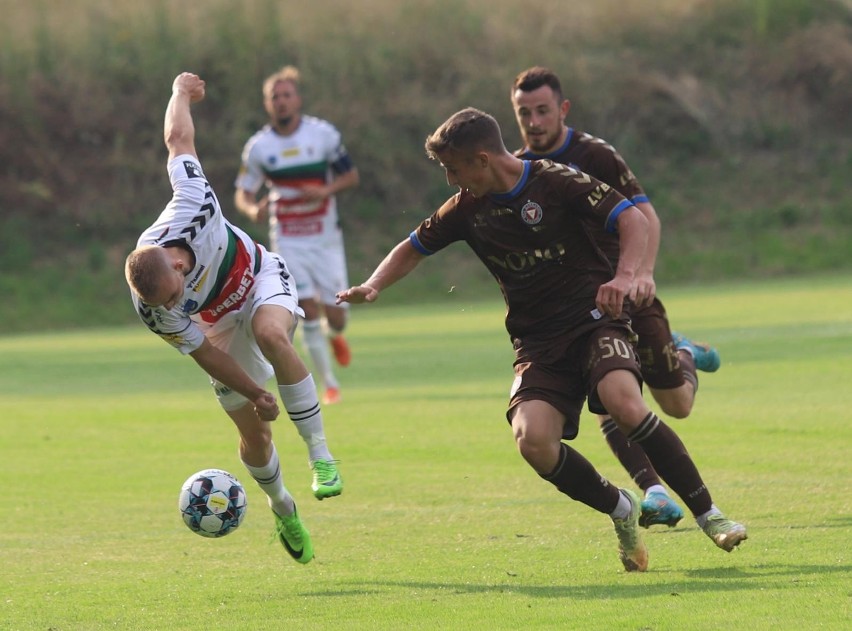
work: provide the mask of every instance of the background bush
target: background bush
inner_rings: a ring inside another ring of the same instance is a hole
[[[229,217],[264,241],[266,229],[246,224],[232,206],[233,183],[244,141],[266,121],[259,90],[264,77],[289,62],[303,70],[305,110],[336,123],[362,173],[362,187],[340,196],[352,281],[364,279],[385,252],[451,193],[439,168],[424,157],[423,140],[447,116],[468,104],[487,110],[499,119],[510,148],[520,144],[507,95],[516,72],[537,63],[559,72],[572,105],[569,124],[611,140],[625,156],[651,196],[663,220],[664,236],[657,277],[661,283],[787,274],[852,267],[852,216],[849,185],[852,96],[852,11],[844,0],[650,0],[523,4],[510,0],[373,0],[355,3],[208,0],[204,2],[75,0],[65,3],[0,1],[0,217],[0,287],[5,295],[0,314],[6,331],[133,321],[122,272],[123,258],[169,197],[161,124],[173,77],[183,69],[199,73],[208,83],[208,99],[195,108],[199,154]],[[460,247],[426,266],[396,296],[426,289],[473,297],[495,292],[483,268]]]

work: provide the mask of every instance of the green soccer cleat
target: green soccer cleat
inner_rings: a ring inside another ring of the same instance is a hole
[[[742,542],[747,539],[747,534],[746,527],[743,525],[728,519],[723,514],[715,514],[708,517],[702,529],[714,542],[717,546],[726,551],[730,552]]]
[[[299,517],[297,511],[287,517],[282,517],[273,511],[276,523],[275,535],[290,556],[299,563],[306,564],[313,559],[314,554],[310,536]]]
[[[326,498],[341,495],[343,487],[342,480],[336,465],[336,461],[319,459],[312,463],[311,467],[313,471],[312,489],[316,498],[322,500]]]
[[[644,572],[648,566],[648,551],[643,541],[638,521],[641,510],[640,501],[637,495],[630,490],[620,489],[620,492],[628,498],[631,504],[631,510],[629,516],[623,519],[612,519],[619,542],[619,555],[626,571],[630,572],[635,571]]]
[[[716,349],[704,343],[697,343],[676,332],[672,332],[672,339],[677,350],[688,350],[692,354],[697,369],[706,372],[714,372],[718,370],[721,364],[720,355]]]
[[[638,521],[639,525],[647,529],[652,525],[666,525],[669,527],[674,527],[683,518],[684,514],[680,506],[668,495],[664,493],[652,492],[641,502],[641,514]]]

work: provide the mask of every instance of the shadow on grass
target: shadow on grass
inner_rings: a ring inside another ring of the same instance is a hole
[[[646,581],[620,584],[616,583],[585,585],[540,585],[524,584],[510,580],[502,584],[483,584],[448,582],[400,581],[374,581],[360,582],[351,589],[302,593],[303,596],[324,598],[338,596],[342,597],[385,592],[389,589],[420,590],[431,590],[443,595],[488,594],[502,594],[511,593],[536,598],[558,599],[567,598],[592,600],[622,598],[646,598],[657,595],[677,596],[686,593],[709,592],[733,592],[760,589],[801,589],[799,583],[788,581],[771,581],[772,577],[812,575],[822,577],[831,574],[852,573],[852,565],[777,565],[767,564],[741,568],[710,568],[683,572],[684,579],[651,584]],[[671,571],[651,571],[646,574],[652,576]],[[510,579],[515,579],[513,575],[506,575]],[[643,576],[637,573],[636,578]]]

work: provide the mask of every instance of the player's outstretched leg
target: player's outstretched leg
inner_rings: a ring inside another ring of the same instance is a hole
[[[630,513],[624,518],[612,518],[619,545],[619,556],[627,572],[637,571],[644,572],[648,566],[648,552],[642,537],[638,521],[641,510],[638,496],[632,491],[624,489],[619,490],[629,500],[631,507]]]
[[[705,372],[714,372],[718,370],[721,364],[720,356],[717,350],[706,343],[694,342],[679,333],[672,332],[672,336],[676,349],[685,351],[689,353],[693,356],[696,368]]]
[[[313,559],[314,553],[309,533],[300,519],[297,511],[294,506],[294,511],[290,516],[282,517],[273,511],[276,523],[275,535],[290,556],[299,563],[306,564]]]

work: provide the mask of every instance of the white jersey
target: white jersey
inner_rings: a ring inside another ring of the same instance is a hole
[[[248,140],[243,150],[241,167],[235,183],[236,188],[257,193],[265,182],[269,186],[270,216],[270,242],[279,245],[279,252],[285,251],[279,244],[294,240],[304,243],[312,241],[321,242],[328,236],[339,232],[337,203],[334,195],[322,200],[306,200],[300,192],[305,184],[325,185],[331,181],[334,173],[344,173],[352,169],[353,165],[337,129],[329,122],[312,116],[302,115],[297,131],[288,136],[280,135],[268,124]]]
[[[246,307],[263,255],[270,255],[243,231],[226,220],[216,197],[196,157],[189,154],[177,156],[167,164],[174,195],[157,220],[139,237],[137,246],[152,245],[166,246],[179,245],[189,248],[195,256],[195,268],[187,275],[183,298],[172,310],[145,305],[133,291],[132,297],[138,313],[148,327],[184,354],[192,352],[202,345],[205,330],[229,314],[237,312]]]

